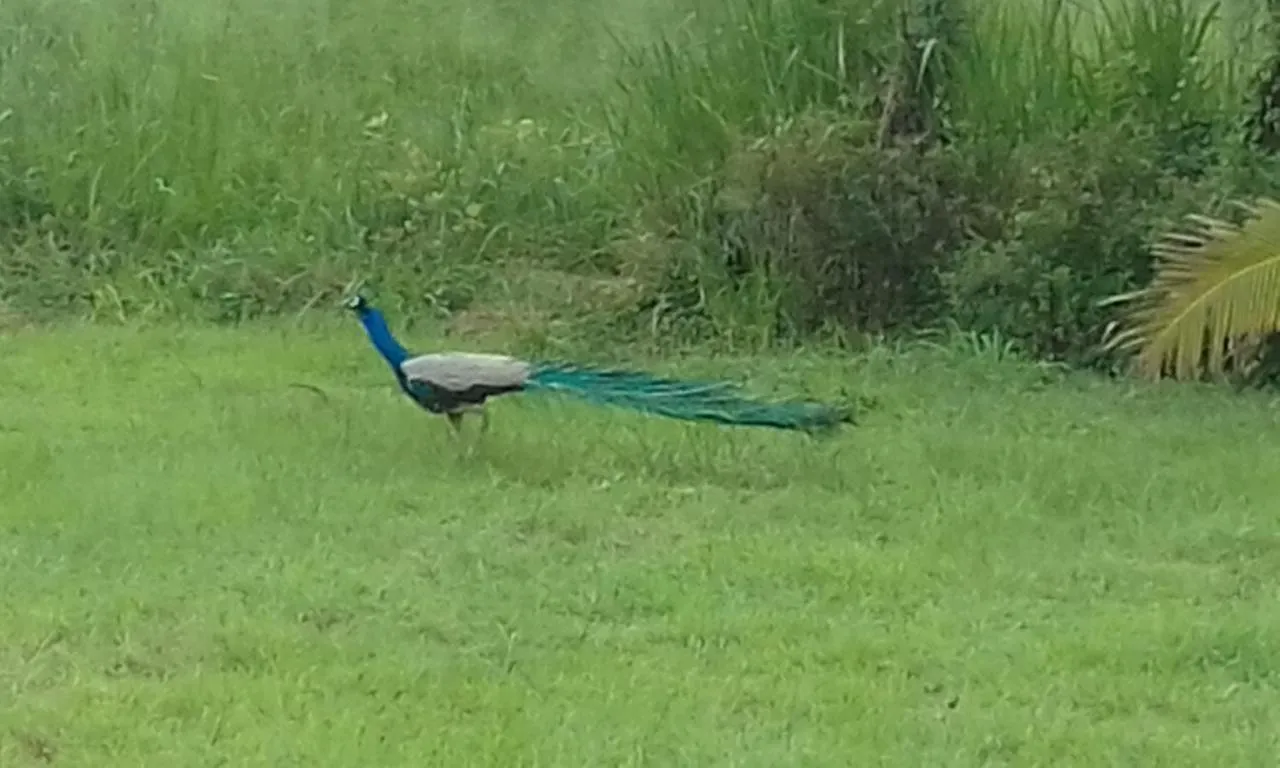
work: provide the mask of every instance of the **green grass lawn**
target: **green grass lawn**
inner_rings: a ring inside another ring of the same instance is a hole
[[[1102,382],[933,350],[849,360],[695,361],[665,369],[749,373],[763,390],[854,391],[880,400],[856,428],[828,441],[763,431],[727,431],[514,396],[495,406],[492,432],[465,459],[443,423],[411,407],[353,324],[324,330],[59,330],[0,337],[0,766],[679,766],[1273,765],[1280,748],[1280,411],[1267,396]]]

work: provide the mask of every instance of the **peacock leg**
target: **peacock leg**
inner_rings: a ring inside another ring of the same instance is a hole
[[[487,410],[482,405],[479,409],[480,419],[481,419],[480,426],[480,433],[483,434],[487,433],[489,426],[489,416]]]
[[[463,416],[462,412],[449,411],[446,415],[453,430],[453,434],[457,437],[461,435]]]

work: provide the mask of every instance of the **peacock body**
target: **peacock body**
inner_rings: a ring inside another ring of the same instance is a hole
[[[619,407],[681,420],[719,423],[734,426],[756,426],[790,430],[816,431],[834,428],[853,419],[846,410],[818,403],[769,403],[743,397],[734,383],[685,381],[660,377],[640,372],[594,368],[563,362],[533,362],[502,355],[457,352],[413,355],[393,336],[381,312],[357,295],[346,303],[359,319],[371,343],[390,368],[402,392],[428,412],[447,416],[454,428],[459,429],[464,412],[478,411],[487,427],[485,404],[489,398],[516,392],[563,394],[597,405]]]

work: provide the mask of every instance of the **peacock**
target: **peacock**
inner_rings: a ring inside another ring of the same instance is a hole
[[[480,415],[482,433],[488,430],[489,422],[485,404],[489,398],[516,392],[565,394],[596,405],[620,407],[681,420],[815,432],[831,430],[853,420],[848,410],[818,403],[770,403],[750,400],[737,394],[737,385],[729,382],[680,381],[632,371],[597,368],[562,362],[531,362],[503,355],[456,352],[413,355],[395,339],[382,313],[358,294],[344,302],[360,321],[373,347],[389,366],[402,392],[427,412],[446,416],[456,435],[461,432],[463,415],[469,411]]]

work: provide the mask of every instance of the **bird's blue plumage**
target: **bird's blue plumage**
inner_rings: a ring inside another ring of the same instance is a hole
[[[421,406],[432,412],[453,414],[469,406],[481,405],[489,397],[516,391],[553,393],[572,396],[593,404],[614,406],[683,420],[704,421],[739,426],[756,426],[809,431],[830,429],[852,420],[847,410],[816,403],[770,403],[744,398],[734,383],[687,381],[659,377],[641,372],[592,368],[568,363],[527,363],[499,356],[452,355],[413,357],[394,337],[381,314],[358,295],[347,304],[357,314],[373,346],[392,369],[402,390]],[[415,375],[406,375],[407,368]]]
[[[418,404],[432,411],[436,411],[436,394],[427,382],[409,381],[400,367],[411,355],[398,341],[394,336],[380,311],[362,302],[354,309],[371,343],[391,369],[401,390]]]
[[[380,311],[366,305],[357,313],[360,321],[374,347],[393,369],[399,374],[399,366],[409,358],[410,354],[395,338]]]

